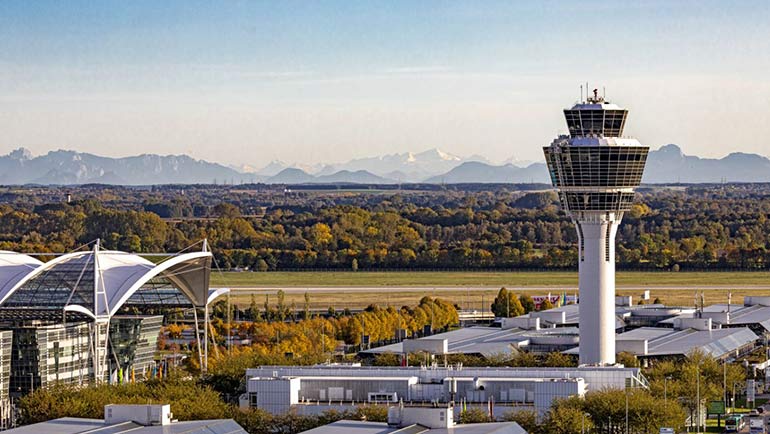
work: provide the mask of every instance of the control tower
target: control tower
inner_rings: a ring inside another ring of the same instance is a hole
[[[586,365],[615,365],[615,236],[624,212],[629,210],[633,203],[634,191],[640,184],[649,148],[640,144],[636,139],[622,137],[628,111],[606,101],[594,89],[593,96],[564,111],[570,135],[559,135],[544,151],[552,182],[559,195],[561,204],[576,226],[579,243],[579,332],[580,336],[579,363]]]

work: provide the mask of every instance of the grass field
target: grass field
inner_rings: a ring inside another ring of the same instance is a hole
[[[577,272],[312,272],[288,272],[246,273],[216,273],[212,275],[212,286],[227,286],[235,289],[232,301],[237,304],[249,303],[252,294],[256,294],[261,305],[266,294],[271,296],[271,303],[275,302],[274,295],[278,289],[285,288],[287,304],[293,302],[301,309],[304,303],[304,287],[367,287],[364,291],[345,292],[341,291],[311,292],[311,306],[315,309],[325,309],[332,305],[335,309],[360,308],[372,304],[400,306],[416,304],[421,297],[427,295],[448,299],[465,309],[488,309],[499,287],[506,286],[522,294],[541,295],[547,292],[560,293],[565,290],[571,294],[577,283]],[[670,305],[694,306],[695,290],[704,288],[706,304],[726,303],[728,291],[732,293],[734,303],[741,303],[744,295],[770,295],[770,272],[678,272],[624,272],[617,275],[618,295],[633,295],[637,301],[642,288],[650,290],[652,299],[660,298],[663,303]]]
[[[530,287],[573,287],[577,285],[577,271],[557,272],[448,272],[251,272],[234,272],[212,273],[212,285],[217,286],[242,287],[335,287],[339,286],[362,287],[393,286],[455,287],[470,286],[476,287],[489,286]],[[770,272],[617,272],[616,282],[618,286],[731,286],[737,287],[748,286],[770,286]]]

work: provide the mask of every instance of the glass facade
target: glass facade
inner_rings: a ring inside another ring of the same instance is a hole
[[[80,305],[92,311],[94,307],[94,281],[95,277],[93,252],[84,252],[83,254],[58,263],[30,279],[14,292],[3,304],[4,311],[11,307],[16,313],[30,310],[37,311],[55,310],[60,314],[64,306],[75,304]]]
[[[552,182],[557,188],[570,187],[637,187],[641,182],[649,148],[644,146],[562,146],[558,150],[545,146],[544,151]]]
[[[138,306],[163,307],[174,308],[172,307],[190,306],[190,300],[176,287],[165,277],[160,276],[150,280],[147,284],[144,285],[137,291],[124,303],[123,308],[130,308]]]
[[[189,258],[176,258],[172,266],[153,268],[154,264],[138,256],[121,252],[101,251],[96,247],[91,251],[77,252],[60,257],[27,274],[19,285],[0,306],[0,331],[0,350],[0,429],[7,413],[2,405],[4,398],[17,397],[54,383],[86,384],[96,381],[127,381],[145,378],[145,373],[154,367],[159,337],[164,318],[161,313],[192,306],[194,299],[197,306],[207,301],[210,268],[210,252],[192,252]]]
[[[132,368],[137,378],[144,378],[144,373],[152,368],[155,364],[154,357],[157,349],[157,345],[163,320],[163,316],[114,316],[110,323],[110,344],[111,348],[110,365],[110,372],[115,372],[119,369],[123,369],[124,380],[128,378],[130,372]]]
[[[570,110],[564,110],[565,117],[571,137],[595,135],[609,137],[618,137],[622,136],[628,110],[611,110],[595,109],[591,110],[583,109],[572,109]]]
[[[82,384],[89,382],[93,375],[93,363],[90,357],[90,323],[79,323],[47,325],[30,324],[13,327],[12,348],[10,368],[10,391],[12,395],[19,396],[41,387],[57,382]]]

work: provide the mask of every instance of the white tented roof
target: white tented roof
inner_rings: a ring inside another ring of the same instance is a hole
[[[15,252],[7,251],[0,251],[0,300],[5,298],[5,296],[18,282],[43,263],[37,259],[27,255]]]
[[[39,309],[50,310],[62,309],[66,311],[77,312],[93,317],[108,317],[113,315],[135,294],[155,278],[161,278],[180,292],[195,306],[205,306],[209,297],[209,283],[212,254],[207,250],[179,254],[157,264],[137,255],[118,251],[102,250],[97,246],[92,250],[82,251],[66,254],[44,263],[20,254],[0,254],[0,261],[6,256],[9,264],[6,268],[0,263],[0,308],[31,310]]]

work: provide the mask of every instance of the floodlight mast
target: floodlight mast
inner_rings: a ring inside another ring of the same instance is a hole
[[[581,365],[615,365],[615,236],[624,212],[631,209],[635,190],[640,184],[649,149],[634,139],[622,137],[628,111],[607,101],[594,89],[590,97],[586,88],[586,99],[563,111],[570,134],[558,136],[544,151],[552,183],[558,193],[562,207],[576,226],[578,238],[580,337],[579,361]]]

